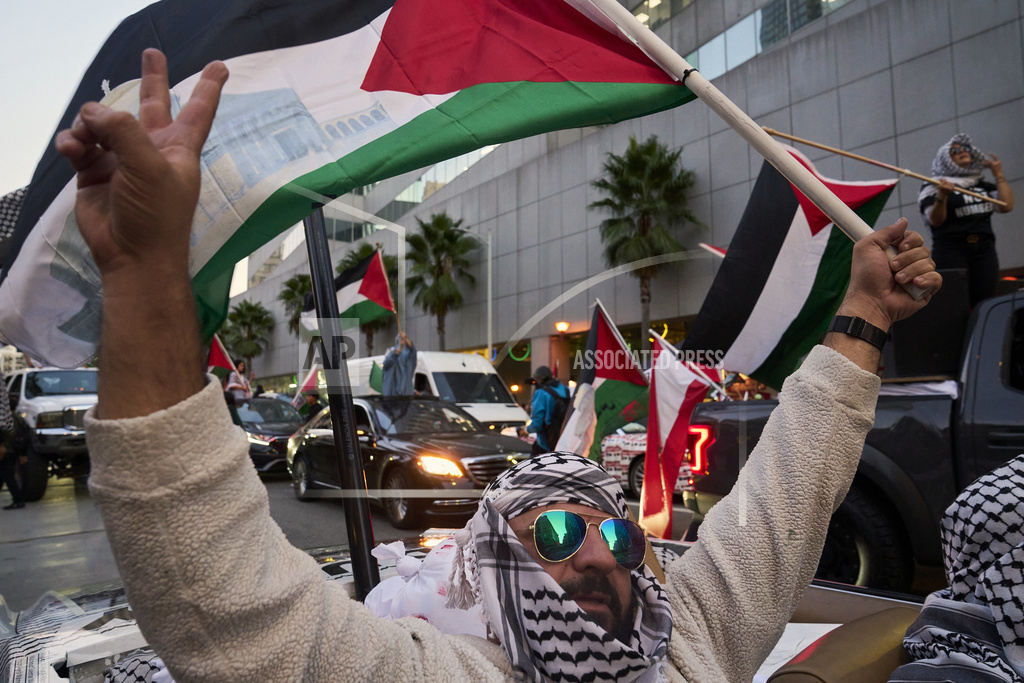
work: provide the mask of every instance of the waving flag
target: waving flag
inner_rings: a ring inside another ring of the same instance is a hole
[[[334,285],[337,292],[339,318],[357,318],[361,325],[394,313],[395,308],[380,251],[378,250],[352,267],[337,275],[334,280]],[[306,295],[303,314],[305,320],[315,316],[312,293]]]
[[[211,341],[208,362],[208,371],[218,368],[225,369],[228,373],[236,371],[235,365],[232,361],[231,357],[218,335],[214,334]]]
[[[319,369],[319,365],[314,363],[302,381],[297,387],[296,393],[291,403],[296,409],[300,408],[304,401],[304,394],[308,391],[318,391],[319,385],[318,373]]]
[[[716,376],[713,369],[682,362],[677,358],[677,350],[651,330],[655,343],[650,378],[650,403],[640,511],[640,522],[649,534],[668,539],[672,528],[672,501],[676,483],[687,449],[689,421],[693,408],[704,399]]]
[[[354,188],[429,165],[481,147],[557,129],[610,123],[674,107],[694,98],[691,92],[668,76],[637,47],[590,18],[596,12],[586,0],[318,0],[271,4],[258,0],[163,0],[126,19],[92,63],[59,126],[67,128],[81,104],[113,88],[103,101],[117,109],[137,112],[140,55],[144,47],[158,46],[167,54],[174,112],[187,100],[203,66],[214,58],[224,60],[231,71],[211,133],[202,155],[203,187],[192,230],[190,269],[204,333],[209,336],[225,316],[233,264],[326,202]],[[74,186],[71,168],[50,149],[37,167],[18,222],[12,253],[16,256],[0,281],[0,332],[8,341],[54,365],[75,366],[94,355],[99,333],[101,300],[98,274],[78,232],[72,212]]]
[[[777,390],[823,335],[848,286],[853,242],[777,171],[765,161],[756,182],[746,208],[710,290],[681,349],[724,355],[722,364],[726,370],[742,372]],[[868,182],[844,182],[821,177],[811,162],[794,149],[789,151],[868,224],[873,226],[898,179]]]
[[[555,450],[572,452],[600,462],[600,442],[602,438],[630,421],[642,418],[646,413],[647,382],[638,364],[599,300],[597,300],[585,350],[579,353],[574,363],[581,367],[570,410]]]

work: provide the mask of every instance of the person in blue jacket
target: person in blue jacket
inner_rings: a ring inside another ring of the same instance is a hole
[[[536,434],[533,450],[534,455],[552,451],[556,444],[569,401],[569,389],[557,380],[548,366],[539,366],[533,374],[535,385],[531,403],[531,419],[525,431]]]

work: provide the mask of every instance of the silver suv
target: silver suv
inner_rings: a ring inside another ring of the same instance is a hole
[[[27,452],[28,460],[22,468],[22,481],[25,500],[32,501],[40,499],[45,493],[49,476],[86,476],[89,466],[84,427],[84,415],[97,401],[97,370],[93,368],[67,370],[52,368],[18,370],[8,378],[8,390],[13,400],[15,413],[23,419],[31,431],[31,441]]]

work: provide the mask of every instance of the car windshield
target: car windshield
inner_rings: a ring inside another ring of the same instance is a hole
[[[243,402],[237,406],[239,417],[243,422],[253,423],[270,422],[300,422],[304,419],[292,406],[282,401],[274,399],[254,400]]]
[[[408,434],[425,435],[435,433],[468,433],[483,432],[482,427],[466,413],[452,406],[430,401],[415,401],[403,400],[391,401],[385,400],[373,406],[381,429],[388,435]]]
[[[30,372],[26,377],[24,394],[26,398],[33,398],[41,396],[62,395],[97,394],[97,372],[92,370],[68,370],[62,371]]]
[[[513,399],[504,385],[496,374],[473,372],[434,372],[433,376],[439,393],[439,398],[456,403],[514,403]]]

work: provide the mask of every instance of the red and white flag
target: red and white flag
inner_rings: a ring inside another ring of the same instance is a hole
[[[208,372],[214,368],[221,368],[226,369],[229,373],[235,371],[235,367],[227,350],[223,343],[215,333],[211,341],[208,362]]]
[[[297,410],[302,405],[305,392],[310,391],[316,391],[318,388],[318,364],[314,363],[309,371],[297,388],[296,394],[291,403]]]
[[[652,330],[655,343],[650,379],[650,401],[644,475],[641,498],[640,522],[649,535],[670,539],[672,526],[672,502],[675,485],[686,452],[689,421],[694,406],[702,401],[713,384],[714,370],[690,363],[682,363],[677,356],[677,350]]]

